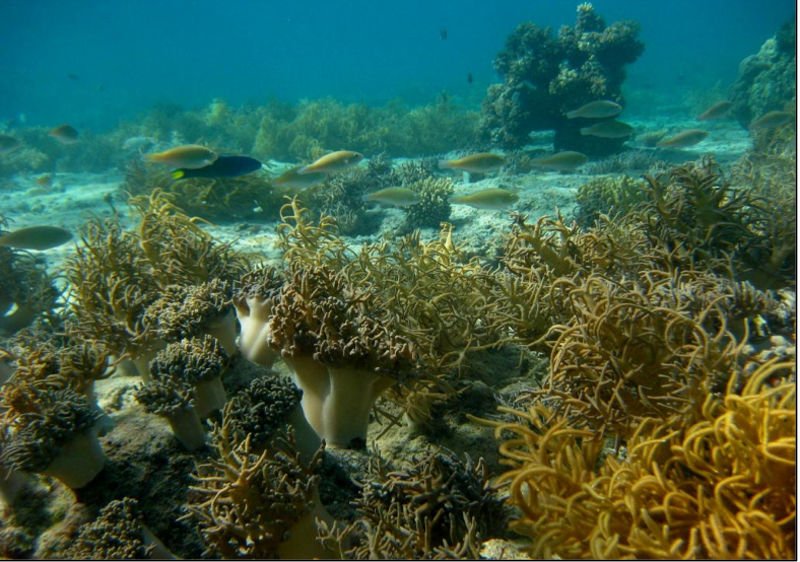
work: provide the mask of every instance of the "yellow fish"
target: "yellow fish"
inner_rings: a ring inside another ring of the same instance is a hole
[[[59,227],[47,226],[33,226],[5,233],[0,236],[0,246],[5,246],[23,249],[41,250],[45,250],[59,246],[67,242],[72,238],[72,234],[68,231]]]
[[[303,174],[298,173],[302,166],[297,166],[285,172],[271,181],[273,185],[286,188],[295,189],[306,189],[324,181],[327,177],[327,174],[320,172],[314,172]]]
[[[325,155],[310,164],[299,169],[296,173],[303,175],[320,172],[318,173],[332,174],[341,171],[357,164],[364,158],[364,155],[358,152],[346,150],[339,150]]]
[[[206,147],[199,145],[182,145],[157,153],[153,153],[145,155],[147,161],[168,165],[175,168],[196,169],[203,168],[215,162],[218,156],[214,151]]]
[[[489,188],[468,194],[454,196],[449,199],[451,203],[467,205],[477,209],[501,210],[506,208],[516,202],[519,198],[517,194],[511,191],[500,188]]]
[[[538,167],[559,171],[572,171],[576,168],[586,163],[589,160],[585,154],[575,151],[563,151],[552,155],[531,160],[531,164]]]
[[[662,140],[657,143],[657,147],[679,148],[683,148],[695,145],[705,139],[710,134],[706,131],[698,129],[689,129]]]
[[[465,171],[471,173],[487,173],[499,169],[506,162],[502,156],[490,153],[477,153],[453,160],[440,160],[437,166],[441,169],[453,169]]]
[[[374,202],[401,207],[407,207],[416,203],[418,199],[417,193],[408,188],[400,187],[390,187],[366,194],[362,197],[366,201]]]

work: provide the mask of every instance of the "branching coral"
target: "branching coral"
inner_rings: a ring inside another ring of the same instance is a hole
[[[246,269],[246,260],[232,251],[228,245],[218,243],[192,219],[180,212],[159,192],[154,192],[149,199],[131,199],[140,219],[136,232],[124,230],[117,219],[103,221],[91,220],[87,223],[76,253],[67,260],[65,268],[71,291],[68,333],[75,338],[97,341],[105,345],[119,357],[128,356],[136,362],[141,374],[147,375],[147,362],[165,343],[154,330],[148,329],[143,320],[147,309],[161,296],[163,290],[172,285],[190,287],[215,280],[219,283],[232,281]]]
[[[554,326],[553,333],[558,337],[552,345],[551,372],[542,394],[561,399],[561,408],[567,415],[581,418],[590,428],[609,428],[618,435],[629,436],[644,417],[667,418],[674,415],[691,416],[701,405],[704,397],[725,383],[724,377],[737,359],[738,343],[726,330],[727,321],[723,311],[713,301],[697,312],[692,311],[682,295],[696,290],[690,279],[653,276],[647,276],[649,283],[614,283],[598,277],[590,277],[568,293],[572,316],[566,324]]]
[[[361,497],[355,502],[359,517],[345,529],[328,528],[321,532],[342,558],[360,560],[387,559],[451,559],[478,558],[481,541],[503,531],[506,518],[500,500],[495,496],[488,480],[488,472],[481,458],[476,464],[468,458],[463,462],[450,453],[435,453],[417,461],[407,470],[389,471],[378,458],[370,463],[369,478],[363,485]]]
[[[214,440],[219,458],[197,466],[196,477],[198,484],[190,489],[189,516],[196,519],[208,548],[207,554],[229,558],[325,558],[331,554],[316,539],[315,516],[329,522],[329,517],[318,499],[317,484],[319,477],[313,473],[321,457],[317,455],[308,466],[300,460],[290,437],[281,442],[273,441],[273,446],[259,454],[252,453],[249,437],[242,441],[235,440],[224,427],[215,432]]]
[[[796,486],[795,384],[782,377],[794,368],[793,364],[772,362],[760,366],[738,390],[739,377],[731,376],[724,395],[708,394],[694,421],[677,424],[650,419],[642,423],[627,444],[627,458],[604,453],[602,434],[584,429],[538,405],[526,412],[507,410],[516,420],[496,423],[496,435],[503,440],[500,449],[509,470],[500,478],[508,487],[510,503],[521,510],[512,528],[530,539],[529,553],[533,558],[662,559],[793,558],[795,554]]]
[[[284,222],[278,229],[288,268],[283,275],[265,269],[245,278],[242,291],[235,299],[238,310],[250,310],[254,302],[268,320],[258,332],[270,348],[278,351],[294,371],[303,392],[303,407],[310,424],[330,445],[343,446],[364,444],[369,411],[377,396],[394,383],[409,384],[459,366],[469,351],[497,346],[508,338],[505,322],[509,313],[491,297],[500,293],[500,282],[476,261],[463,261],[453,242],[449,226],[443,230],[440,239],[424,244],[415,233],[393,245],[383,242],[363,247],[359,253],[353,253],[336,233],[332,223],[323,218],[318,227],[308,223],[304,210],[295,201],[283,208]]]

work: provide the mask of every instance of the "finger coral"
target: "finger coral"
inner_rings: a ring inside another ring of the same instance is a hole
[[[190,517],[196,520],[207,546],[207,554],[227,558],[295,558],[306,559],[330,557],[329,553],[316,538],[315,516],[327,521],[329,517],[318,499],[317,484],[319,477],[313,473],[321,457],[317,456],[309,466],[303,463],[293,446],[292,439],[287,437],[281,445],[278,441],[258,455],[252,452],[249,438],[238,442],[222,428],[215,433],[214,441],[219,457],[198,466],[196,472],[197,485],[192,486],[188,508]]]
[[[773,362],[762,365],[739,387],[739,377],[731,377],[723,395],[708,394],[694,422],[676,424],[651,418],[643,422],[626,444],[627,456],[605,451],[603,434],[585,428],[541,406],[533,406],[527,412],[504,409],[515,420],[496,423],[496,436],[503,439],[500,451],[509,469],[500,479],[508,489],[510,503],[521,511],[511,527],[528,539],[528,554],[535,558],[664,559],[794,558],[795,554],[796,493],[795,384],[784,378],[795,366]]]
[[[320,532],[344,559],[364,560],[385,559],[456,560],[468,558],[477,559],[482,541],[504,530],[506,518],[500,501],[494,494],[488,480],[488,472],[481,458],[476,464],[468,458],[463,462],[454,455],[442,452],[432,454],[415,462],[409,469],[390,471],[379,460],[371,462],[368,480],[363,485],[361,495],[356,502],[357,520],[345,529],[326,528]]]
[[[166,418],[175,436],[186,449],[191,451],[204,446],[206,433],[194,404],[194,389],[188,382],[167,377],[163,377],[149,382],[140,388],[136,394],[137,401],[144,406],[146,411]]]

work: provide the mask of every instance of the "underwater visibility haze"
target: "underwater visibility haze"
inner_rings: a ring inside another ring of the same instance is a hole
[[[797,169],[796,4],[786,0],[564,1],[352,2],[106,2],[5,0],[0,9],[0,386],[0,558],[522,559],[796,559],[796,307]]]

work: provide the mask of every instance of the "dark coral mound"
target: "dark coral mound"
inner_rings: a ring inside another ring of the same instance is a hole
[[[621,88],[625,75],[624,66],[635,61],[645,49],[638,37],[639,25],[632,21],[616,22],[607,26],[589,3],[579,5],[575,27],[563,26],[555,37],[549,28],[542,28],[531,22],[521,23],[507,39],[505,48],[496,57],[494,67],[504,78],[504,83],[491,85],[483,103],[480,130],[482,140],[513,149],[526,144],[530,131],[555,130],[555,150],[577,150],[587,154],[604,155],[618,151],[624,140],[582,136],[578,130],[588,124],[585,119],[568,120],[563,114],[591,101],[604,99],[623,104]]]

